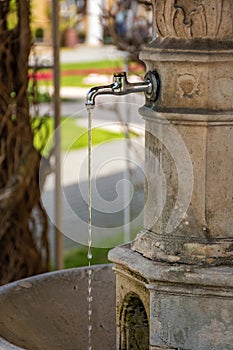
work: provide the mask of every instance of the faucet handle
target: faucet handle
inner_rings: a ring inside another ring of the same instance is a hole
[[[146,97],[147,101],[151,102],[155,102],[159,96],[159,92],[160,82],[158,73],[155,71],[150,71],[145,75],[144,82],[136,82],[132,83],[128,81],[126,72],[118,72],[113,74],[113,86],[112,88],[115,93],[120,94],[127,94],[135,92],[144,92]]]
[[[127,73],[124,71],[120,72],[117,72],[113,73],[113,77],[116,78],[125,77],[126,78],[127,77]]]
[[[160,78],[158,73],[154,70],[155,71],[148,71],[145,76],[144,79],[146,81],[151,83],[151,89],[149,89],[146,91],[145,92],[146,99],[150,102],[154,102],[158,99],[160,92]]]
[[[113,82],[114,86],[113,88],[115,92],[120,92],[125,91],[125,87],[128,86],[129,83],[127,79],[127,73],[125,72],[115,72],[117,73],[113,73]]]
[[[118,72],[113,74],[113,84],[116,84],[113,88],[115,92],[129,93],[143,91],[145,94],[146,99],[150,102],[155,102],[159,96],[160,82],[159,76],[157,72],[155,71],[148,71],[145,76],[144,78],[144,82],[142,82],[130,83],[127,78],[127,73],[125,72]]]

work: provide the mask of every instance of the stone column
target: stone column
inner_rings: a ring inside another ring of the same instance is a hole
[[[233,263],[233,104],[233,1],[210,0],[190,1],[158,0],[153,2],[154,20],[158,38],[142,51],[141,58],[147,65],[148,70],[157,70],[161,80],[161,88],[159,100],[154,105],[147,105],[140,110],[146,121],[146,186],[147,194],[145,204],[145,231],[139,234],[132,248],[150,259],[196,264],[219,265]]]
[[[232,350],[233,338],[233,161],[233,0],[152,0],[157,39],[141,51],[141,58],[146,64],[148,70],[156,70],[160,77],[160,98],[154,103],[147,101],[140,111],[146,122],[146,145],[145,158],[146,186],[144,230],[138,234],[134,242],[113,249],[108,256],[115,264],[117,280],[117,337],[119,350]]]

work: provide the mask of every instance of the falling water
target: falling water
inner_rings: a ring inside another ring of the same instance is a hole
[[[93,298],[92,293],[92,269],[91,265],[92,253],[91,249],[92,243],[92,189],[91,185],[92,169],[92,161],[91,163],[92,157],[92,110],[88,108],[88,251],[87,255],[88,261],[88,288],[87,292],[88,296],[87,295],[88,307],[88,343],[87,350],[92,350],[92,302]]]

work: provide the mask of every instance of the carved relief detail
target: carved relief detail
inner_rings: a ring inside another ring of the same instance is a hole
[[[230,78],[221,78],[217,80],[217,84],[219,87],[220,92],[222,95],[223,96],[228,98],[232,98],[233,94],[233,78],[229,77]]]
[[[223,13],[227,13],[231,12],[232,8],[231,0],[226,1],[222,0],[152,0],[154,11],[155,22],[158,35],[162,37],[193,38],[220,38],[225,39],[233,36],[232,22],[232,18],[224,18]],[[221,32],[221,26],[224,21],[228,23],[223,25],[224,28]]]
[[[199,93],[199,78],[196,78],[194,75],[190,74],[187,73],[187,74],[178,75],[177,80],[177,87],[178,85],[177,95],[180,97],[192,98],[193,97]]]

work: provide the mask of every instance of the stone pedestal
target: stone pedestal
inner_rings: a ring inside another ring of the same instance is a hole
[[[146,63],[148,70],[156,70],[160,77],[161,83],[159,99],[154,103],[147,101],[140,111],[146,122],[145,169],[145,206],[144,229],[129,246],[117,248],[110,253],[111,260],[116,264],[117,284],[119,349],[188,350],[229,350],[233,348],[233,315],[232,311],[233,293],[233,163],[233,2],[229,0],[224,1],[202,0],[153,0],[154,22],[159,37],[141,51],[141,59]],[[135,334],[127,316],[132,308],[131,294],[137,300],[135,308],[143,303],[138,312],[145,321]],[[135,345],[139,338],[146,340],[140,342],[140,346]],[[144,329],[140,337],[140,329]],[[126,305],[131,305],[129,311]]]
[[[115,269],[117,276],[117,335],[118,345],[117,349],[165,350],[232,350],[233,338],[233,280],[231,267],[218,267],[204,268],[182,264],[174,264],[159,263],[145,258],[140,254],[132,251],[131,246],[117,247],[110,252],[110,259],[115,262]]]
[[[145,203],[145,232],[139,234],[134,244],[133,249],[152,259],[210,265],[233,264],[233,258],[233,155],[233,115],[232,111],[233,103],[233,41],[229,41],[232,27],[220,39],[193,37],[189,39],[172,37],[159,38],[149,46],[142,51],[141,57],[146,63],[149,70],[157,70],[161,80],[161,90],[159,99],[152,106],[148,103],[141,109],[141,113],[146,120],[146,187],[147,195]],[[206,25],[212,24],[213,18],[210,18]],[[177,16],[182,11],[179,7]],[[221,21],[219,31],[221,32]]]

